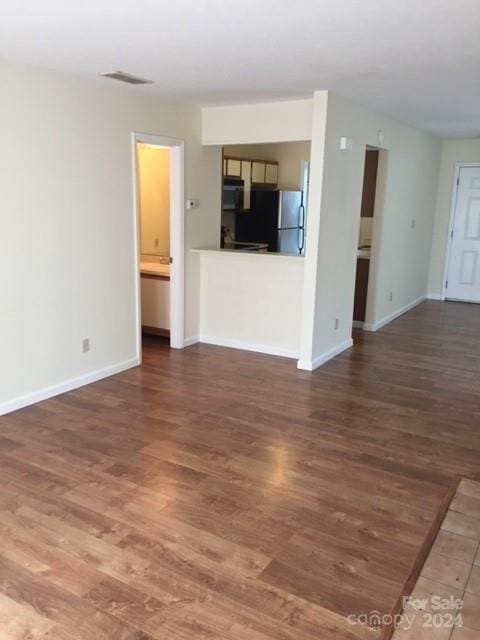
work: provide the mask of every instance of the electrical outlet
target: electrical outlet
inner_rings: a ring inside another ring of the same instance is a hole
[[[390,292],[389,296],[389,300],[392,301],[393,301],[393,292]]]
[[[86,338],[82,340],[82,352],[85,353],[89,352],[90,350],[90,342],[89,338]]]
[[[335,319],[334,328],[336,330],[338,330],[339,326],[339,318],[337,318]]]

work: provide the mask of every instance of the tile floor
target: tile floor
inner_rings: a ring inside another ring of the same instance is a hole
[[[393,636],[393,640],[480,640],[480,482],[463,479],[460,484],[412,594],[412,599],[405,609],[405,617],[403,622],[397,629]],[[450,624],[458,614],[459,618],[456,624]]]

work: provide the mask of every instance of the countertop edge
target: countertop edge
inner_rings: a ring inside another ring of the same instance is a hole
[[[204,254],[230,256],[253,257],[257,258],[266,256],[274,260],[291,260],[301,262],[304,260],[305,256],[268,252],[236,250],[230,249],[218,249],[192,248],[189,252]]]

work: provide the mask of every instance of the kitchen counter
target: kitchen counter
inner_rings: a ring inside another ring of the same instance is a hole
[[[242,242],[238,242],[234,241],[232,242],[225,242],[224,249],[238,251],[246,251],[253,252],[251,251],[260,252],[268,252],[268,244],[260,243]]]
[[[231,256],[236,256],[246,259],[251,258],[269,261],[279,261],[279,262],[287,260],[302,261],[304,260],[304,256],[299,255],[274,252],[260,251],[248,251],[236,249],[219,248],[215,249],[200,248],[189,250],[193,253],[222,255],[226,257]]]

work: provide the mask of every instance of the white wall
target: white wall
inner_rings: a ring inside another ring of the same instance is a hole
[[[0,113],[3,152],[0,157],[1,228],[0,233],[0,287],[3,307],[0,316],[0,413],[23,403],[43,390],[117,366],[132,364],[136,356],[134,290],[134,239],[131,132],[138,131],[186,139],[186,196],[200,198],[201,207],[186,216],[186,246],[217,246],[220,221],[220,150],[200,146],[201,110],[167,106],[136,89],[98,81],[90,82],[15,65],[1,64]],[[186,284],[186,337],[198,334],[198,275],[196,258],[187,251]],[[88,336],[91,341],[91,353],[81,354],[81,341]]]
[[[202,109],[202,143],[208,145],[247,144],[310,140],[311,134],[313,100],[300,100],[214,107],[206,107]]]
[[[367,145],[378,146],[378,131],[383,129],[385,153],[381,153],[374,229],[372,271],[370,282],[374,294],[369,303],[367,322],[374,327],[389,319],[426,295],[440,149],[440,141],[436,138],[372,112],[332,94],[317,92],[314,99],[310,206],[307,250],[306,254],[301,366],[308,368],[350,344],[353,309],[353,295],[365,149]],[[353,138],[353,150],[344,152],[338,149],[341,135]],[[339,329],[335,329],[335,318],[339,320]],[[417,225],[411,228],[412,219]]]
[[[303,167],[303,163],[310,160],[310,141],[298,141],[296,142],[290,142],[274,144],[240,145],[229,145],[224,147],[224,151],[225,155],[230,155],[249,159],[270,160],[279,162],[278,177],[278,188],[286,190],[297,190],[302,188]]]
[[[200,341],[205,342],[248,349],[290,357],[299,357],[304,261],[301,257],[219,251],[209,252],[200,252],[201,294],[200,317]]]
[[[440,296],[442,291],[448,236],[448,229],[450,214],[455,167],[456,162],[469,162],[480,163],[480,138],[470,139],[446,140],[442,141],[442,148],[439,179],[436,204],[435,221],[432,245],[429,280],[429,295]]]

